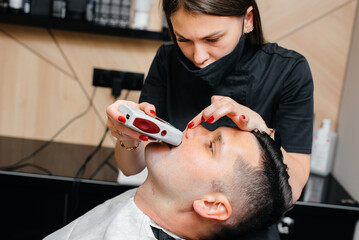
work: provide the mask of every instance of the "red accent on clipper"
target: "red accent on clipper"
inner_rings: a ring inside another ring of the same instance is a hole
[[[160,132],[160,128],[154,123],[146,119],[140,118],[136,118],[133,123],[134,126],[145,132],[153,134],[158,133]]]

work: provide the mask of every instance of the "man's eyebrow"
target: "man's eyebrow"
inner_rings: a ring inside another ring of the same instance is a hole
[[[223,136],[221,131],[218,131],[216,138],[216,141],[217,139],[219,143],[218,146],[219,150],[218,148],[218,157],[222,151],[224,143]]]

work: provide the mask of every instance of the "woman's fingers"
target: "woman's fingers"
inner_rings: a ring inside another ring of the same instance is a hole
[[[202,115],[203,111],[200,113],[195,117],[191,120],[187,126],[189,128],[194,128],[199,125],[202,121]]]
[[[116,102],[110,105],[106,108],[106,113],[109,120],[113,121],[117,120],[119,116],[118,109],[120,104],[119,101],[116,101]]]
[[[155,106],[151,104],[146,102],[143,102],[139,104],[139,109],[143,111],[148,115],[153,117],[157,117],[156,110]]]
[[[206,108],[203,111],[203,120],[207,121],[207,122],[211,123],[226,115],[227,114],[223,112],[228,112],[232,111],[233,113],[241,110],[240,107],[241,105],[236,102],[232,99],[228,97],[220,96],[212,96],[211,101],[211,105],[210,105]]]
[[[239,128],[246,131],[250,131],[254,129],[250,129],[248,126],[249,120],[250,122],[249,116],[247,116],[244,114],[243,114],[238,117],[238,123],[236,123]]]
[[[143,141],[147,141],[149,140],[148,136],[144,135],[125,126],[124,124],[127,120],[126,118],[119,110],[120,105],[123,104],[133,107],[138,109],[145,110],[149,113],[149,115],[155,116],[155,108],[152,104],[144,103],[138,104],[131,101],[119,100],[107,107],[106,112],[108,117],[107,126],[111,130],[111,135],[115,137],[120,140],[131,140],[138,139]]]
[[[204,122],[213,123],[224,116],[229,115],[227,114],[235,115],[234,111],[241,111],[238,109],[234,109],[233,106],[227,105],[222,106],[218,105],[219,106],[210,105],[210,106],[206,108],[189,122],[188,127],[189,128],[193,128],[197,126],[201,123]],[[236,125],[240,121],[236,120],[235,120]]]
[[[220,96],[213,96],[211,99],[211,105],[207,107],[191,121],[188,125],[189,128],[193,128],[197,126],[202,122],[215,123],[219,119],[225,116],[229,117],[239,128],[246,131],[250,131],[256,128],[262,131],[267,131],[268,129],[264,121],[261,116],[249,108],[238,103],[232,99],[228,97]]]
[[[120,140],[137,140],[148,141],[149,139],[149,137],[148,136],[141,133],[135,131],[121,124],[119,126],[111,131],[111,134],[115,137]]]
[[[116,123],[115,124],[110,120],[108,120],[106,124],[110,131],[112,136],[116,137],[117,139],[122,140],[139,139],[140,134],[138,132],[134,131],[133,130],[126,127],[122,124]]]
[[[211,104],[189,122],[188,126],[189,128],[193,128],[197,126],[202,122],[214,123],[215,122],[219,119],[228,114],[230,114],[234,115],[239,113],[240,109],[234,104],[239,105],[229,98],[228,97],[218,96],[213,96],[211,99]],[[238,121],[239,120],[236,121],[236,125]]]

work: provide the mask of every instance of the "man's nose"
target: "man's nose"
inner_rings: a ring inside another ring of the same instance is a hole
[[[204,128],[204,127],[200,125],[196,127],[192,129],[193,128],[187,128],[184,135],[186,139],[191,139],[199,136],[208,135],[210,131]]]
[[[200,66],[204,64],[209,58],[209,56],[208,52],[207,52],[205,47],[200,44],[196,44],[194,47],[193,58],[194,63],[198,66]]]

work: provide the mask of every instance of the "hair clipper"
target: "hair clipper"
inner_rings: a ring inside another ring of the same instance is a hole
[[[125,115],[126,121],[124,125],[136,131],[158,140],[165,142],[172,145],[177,146],[181,144],[182,136],[182,132],[165,121],[157,117],[155,118],[148,115],[142,111],[138,109],[131,107],[127,105],[120,105],[119,110],[121,113]]]

